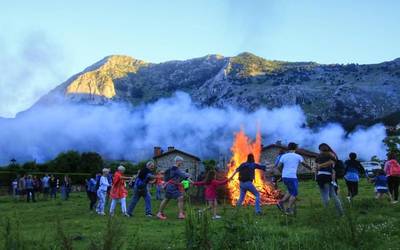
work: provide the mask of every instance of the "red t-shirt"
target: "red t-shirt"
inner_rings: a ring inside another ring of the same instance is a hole
[[[193,185],[198,186],[206,186],[205,193],[205,199],[208,200],[213,200],[217,198],[217,187],[223,185],[227,183],[229,181],[226,179],[224,180],[212,180],[208,185],[206,182],[202,181],[198,182],[194,182]]]
[[[110,193],[110,197],[113,199],[117,199],[126,198],[128,193],[125,187],[125,182],[123,178],[122,179],[123,175],[118,170],[114,175],[113,179],[112,186]]]

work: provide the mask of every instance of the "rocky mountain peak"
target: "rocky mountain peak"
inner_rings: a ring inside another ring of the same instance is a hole
[[[65,91],[65,95],[71,95],[75,94],[84,95],[94,95],[107,98],[111,98],[116,95],[114,83],[114,79],[126,77],[128,73],[136,73],[140,67],[147,66],[146,62],[132,58],[132,57],[120,55],[112,55],[106,57],[100,61],[89,67],[66,87]]]

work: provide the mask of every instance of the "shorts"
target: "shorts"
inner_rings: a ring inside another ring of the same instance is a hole
[[[179,189],[174,185],[170,184],[166,186],[165,197],[167,199],[177,199],[183,196],[183,193],[179,191]]]
[[[298,179],[296,178],[283,178],[283,182],[286,187],[289,194],[295,197],[298,195]]]

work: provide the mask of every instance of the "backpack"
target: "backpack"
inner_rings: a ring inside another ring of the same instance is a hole
[[[334,169],[336,173],[336,178],[343,178],[345,174],[345,166],[342,160],[337,160],[335,164]]]
[[[392,160],[388,161],[388,163],[390,176],[400,176],[400,166],[398,162],[394,160]]]

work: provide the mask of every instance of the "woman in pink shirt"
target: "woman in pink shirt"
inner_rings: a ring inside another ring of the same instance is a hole
[[[226,184],[229,180],[230,179],[221,180],[217,180],[216,177],[216,172],[213,170],[207,172],[206,177],[204,181],[197,182],[193,182],[193,185],[198,186],[205,186],[205,199],[209,206],[209,207],[205,209],[212,209],[213,215],[212,219],[219,219],[222,217],[218,215],[217,214],[217,187]]]
[[[394,152],[390,152],[388,155],[388,161],[386,161],[384,169],[385,172],[388,180],[388,187],[393,199],[392,203],[398,203],[399,192],[400,180],[400,164],[398,163],[396,154]]]

